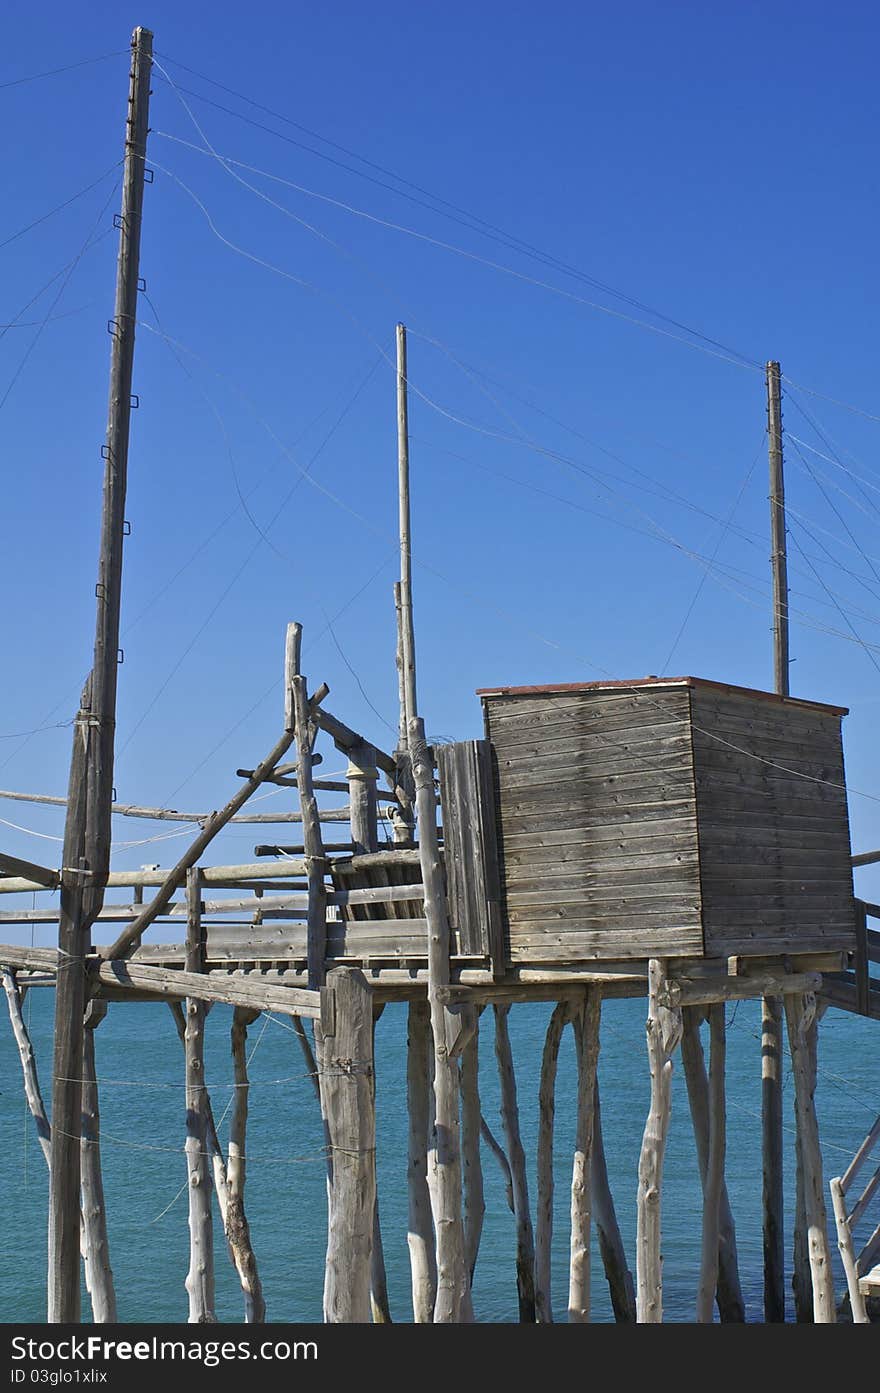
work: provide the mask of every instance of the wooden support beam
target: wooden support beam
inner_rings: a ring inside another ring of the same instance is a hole
[[[312,709],[311,717],[320,728],[331,737],[338,748],[346,754],[369,743],[364,736],[353,730],[322,707]],[[396,768],[394,759],[389,755],[376,747],[376,766],[387,774],[393,776]]]
[[[188,1179],[190,1262],[185,1284],[189,1299],[189,1323],[212,1323],[216,1322],[211,1187],[208,1170],[207,1131],[207,1099],[204,1062],[204,1028],[206,1009],[202,999],[188,996],[186,1000],[185,1055],[186,1131],[185,1149]],[[205,972],[205,940],[200,911],[201,897],[199,870],[192,866],[186,871],[187,923],[186,956],[186,973],[194,976]]]
[[[573,1018],[576,1047],[578,1088],[575,1151],[571,1195],[570,1273],[568,1311],[570,1323],[585,1323],[589,1321],[591,1296],[590,1235],[592,1210],[591,1167],[601,1004],[601,990],[590,986]]]
[[[363,973],[353,968],[334,968],[328,975],[324,993],[333,1001],[322,1022],[323,1056],[321,1063],[321,1088],[332,1170],[329,1192],[329,1218],[323,1316],[327,1323],[365,1323],[370,1322],[371,1256],[376,1194],[375,1151],[375,1116],[373,1094],[373,1015],[371,994]]]
[[[710,1086],[700,1034],[700,1026],[705,1013],[705,1007],[691,1006],[683,1009],[682,1060],[693,1126],[702,1193],[705,1195],[710,1167],[711,1100]],[[735,1229],[725,1181],[722,1173],[719,1206],[718,1270],[715,1297],[721,1323],[744,1323],[745,1307],[739,1276]]]
[[[154,899],[146,906],[141,914],[117,939],[109,948],[100,950],[104,960],[123,958],[136,947],[147,927],[163,912],[186,877],[187,871],[195,865],[208,845],[260,785],[266,774],[272,771],[293,741],[293,733],[286,730],[264,761],[258,766],[253,775],[219,812],[213,813],[206,823],[202,831],[166,877]]]
[[[59,872],[45,867],[4,853],[0,853],[0,872],[6,875],[26,878],[45,888],[53,890],[59,888],[61,877]]]
[[[326,899],[325,876],[327,865],[322,839],[317,804],[312,786],[311,757],[315,734],[315,728],[310,715],[305,678],[297,672],[291,679],[294,726],[297,749],[297,774],[303,822],[306,870],[308,885],[307,947],[310,990],[318,990],[324,979],[324,962],[326,954]]]
[[[525,1155],[521,1138],[515,1074],[508,1027],[509,1003],[497,1003],[493,1006],[495,1017],[495,1051],[499,1074],[502,1118],[512,1179],[514,1207],[516,1222],[516,1262],[519,1317],[521,1323],[533,1323],[536,1318],[535,1291],[535,1261],[534,1238],[530,1213]]]
[[[726,1147],[725,1075],[725,1010],[723,1002],[709,1006],[710,1052],[708,1129],[708,1155],[703,1187],[703,1210],[700,1281],[698,1290],[696,1318],[699,1323],[712,1323],[719,1271],[719,1248],[721,1228],[721,1204],[724,1187],[724,1170]]]
[[[663,1166],[671,1109],[672,1056],[682,1034],[681,1012],[662,1006],[661,999],[666,980],[665,960],[651,959],[648,964],[649,1006],[646,1027],[651,1086],[651,1101],[640,1154],[637,1217],[637,1318],[640,1323],[660,1323],[662,1319],[661,1231],[661,1194]]]
[[[227,1205],[224,1223],[226,1237],[240,1281],[245,1302],[245,1319],[247,1323],[264,1323],[266,1318],[266,1307],[244,1205],[246,1176],[249,1081],[246,1052],[248,1027],[259,1017],[259,1013],[249,1008],[235,1007],[231,1031],[231,1046],[233,1062],[234,1092],[229,1134],[229,1153],[227,1169]]]
[[[762,1100],[762,1203],[764,1319],[766,1323],[785,1323],[784,1195],[783,1182],[782,1060],[782,996],[763,995],[762,1001],[761,1070]]]
[[[627,1262],[608,1177],[602,1130],[599,1085],[597,1076],[594,1099],[593,1142],[591,1158],[591,1185],[598,1240],[616,1323],[636,1323],[636,1303],[633,1279]]]
[[[815,1323],[834,1323],[836,1319],[833,1282],[828,1243],[822,1160],[814,1097],[816,1082],[816,1026],[814,998],[794,995],[785,997],[785,1010],[795,1087],[795,1106],[799,1151],[799,1169],[802,1178],[806,1236],[812,1280],[813,1315]]]
[[[539,1088],[539,1124],[537,1154],[537,1201],[535,1231],[535,1318],[538,1323],[552,1323],[551,1260],[554,1184],[553,1161],[555,1107],[555,1090],[559,1049],[564,1028],[569,1016],[569,1003],[559,1001],[552,1012],[546,1033],[542,1054]]]
[[[437,1252],[437,1296],[434,1314],[435,1323],[454,1323],[466,1316],[469,1287],[462,1214],[459,1077],[457,1062],[450,1051],[462,1028],[461,1010],[456,1017],[437,993],[450,983],[450,933],[445,894],[444,874],[438,843],[433,764],[428,752],[422,719],[415,717],[409,724],[409,742],[415,782],[419,828],[419,853],[428,930],[428,991],[434,1047],[434,1080],[435,1112],[432,1150],[436,1164],[436,1182],[432,1195]],[[472,1012],[475,1008],[468,1006],[461,1009]]]
[[[677,1010],[688,1006],[707,1005],[720,1001],[733,1001],[751,999],[765,995],[801,994],[819,989],[822,984],[822,975],[818,973],[788,973],[780,972],[718,978],[666,981],[659,999],[662,1006]]]
[[[117,1323],[117,1305],[110,1256],[101,1162],[99,1097],[95,1053],[95,1030],[106,1015],[107,1003],[91,1000],[86,1010],[83,1059],[81,1162],[82,1244],[86,1285],[90,1297],[95,1324]]]
[[[53,1127],[49,1171],[48,1280],[47,1320],[51,1323],[77,1323],[80,1317],[80,1142],[84,1015],[87,998],[86,956],[89,946],[89,925],[84,913],[83,893],[85,877],[86,768],[89,743],[90,679],[84,690],[74,728],[63,851],[56,973],[52,1098]]]
[[[461,1052],[460,1061],[462,1166],[464,1212],[464,1233],[469,1285],[472,1287],[483,1227],[485,1211],[484,1183],[480,1153],[481,1105],[479,1086],[479,1017],[474,1030]]]
[[[3,967],[2,977],[13,1034],[19,1054],[27,1105],[35,1124],[38,1140],[48,1167],[51,1168],[51,1129],[40,1089],[35,1056],[22,1011],[22,1000],[16,977],[8,967]]]
[[[425,997],[410,1001],[408,1009],[407,1054],[408,1156],[408,1244],[411,1274],[413,1317],[415,1323],[432,1323],[437,1293],[437,1269],[434,1231],[427,1177],[427,1160],[430,1126],[430,1007]]]
[[[371,745],[365,745],[350,752],[347,773],[353,849],[355,854],[368,854],[377,853],[379,844],[378,835],[377,786],[378,773],[375,748]]]

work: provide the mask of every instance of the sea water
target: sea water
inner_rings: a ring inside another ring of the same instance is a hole
[[[103,1169],[111,1256],[120,1321],[186,1321],[188,1252],[183,1051],[166,1004],[112,1004],[96,1035]],[[250,1097],[246,1207],[270,1322],[320,1321],[326,1232],[325,1156],[318,1106],[300,1047],[288,1018],[263,1016],[249,1029]],[[45,1321],[47,1170],[24,1099],[18,1053],[7,1021],[0,1019],[0,1165],[2,1169],[3,1241],[0,1251],[0,1318],[5,1322]],[[762,1320],[760,1004],[745,1002],[727,1005],[727,1179],[748,1321]],[[609,1176],[628,1260],[634,1271],[638,1155],[649,1101],[644,999],[604,1003],[599,1068],[603,1131]],[[380,1209],[392,1318],[412,1320],[407,1243],[406,1005],[387,1005],[376,1027],[378,1169]],[[831,1008],[820,1022],[817,1104],[826,1178],[842,1173],[880,1111],[879,1024]],[[663,1307],[666,1321],[692,1322],[699,1278],[701,1203],[699,1177],[681,1064],[675,1062],[673,1107],[662,1189]],[[497,1160],[483,1147],[486,1213],[473,1294],[477,1321],[516,1321],[515,1227]],[[556,1105],[552,1300],[556,1320],[566,1320],[571,1169],[574,1141],[576,1067],[569,1029],[560,1052]],[[519,1111],[534,1215],[538,1077],[550,1005],[514,1005],[509,1020],[516,1067]],[[206,1073],[221,1140],[227,1138],[232,1089],[228,1007],[214,1006],[207,1020]],[[24,1002],[47,1108],[50,1104],[54,992],[34,988]],[[480,1082],[484,1117],[502,1140],[491,1009],[480,1022]],[[217,1319],[232,1323],[243,1319],[242,1297],[216,1221]],[[784,1076],[786,1250],[790,1283],[794,1178],[793,1084],[787,1055]],[[607,1323],[613,1316],[594,1233],[592,1263],[592,1319]],[[826,1182],[830,1247],[838,1296],[845,1290]],[[789,1284],[788,1319],[794,1318]]]

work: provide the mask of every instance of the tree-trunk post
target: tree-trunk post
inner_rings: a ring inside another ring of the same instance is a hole
[[[227,1170],[227,1202],[224,1226],[227,1240],[240,1281],[245,1302],[245,1318],[247,1323],[263,1323],[266,1317],[266,1308],[244,1205],[246,1174],[249,1085],[246,1048],[248,1026],[258,1019],[259,1013],[248,1008],[236,1007],[233,1013],[231,1044],[234,1072],[234,1095],[229,1136],[229,1154]]]
[[[433,1149],[436,1163],[433,1199],[437,1255],[437,1296],[434,1313],[435,1323],[453,1323],[468,1317],[468,1278],[462,1210],[459,1075],[453,1048],[465,1023],[465,1013],[454,1014],[448,1007],[445,993],[450,981],[450,932],[446,902],[444,873],[438,842],[433,760],[427,746],[422,719],[415,716],[409,723],[409,742],[417,800],[420,859],[428,934],[428,991],[434,1047],[434,1085],[435,1107]]]
[[[499,1074],[501,1101],[501,1113],[511,1171],[516,1225],[516,1262],[519,1317],[521,1323],[532,1323],[536,1320],[535,1297],[535,1258],[534,1241],[529,1202],[525,1155],[520,1132],[518,1103],[512,1051],[508,1028],[509,1003],[496,1003],[494,1007],[495,1019],[495,1051]]]
[[[814,1097],[816,1082],[817,1034],[814,997],[790,994],[784,1000],[795,1087],[795,1105],[797,1132],[799,1140],[799,1165],[802,1178],[807,1244],[812,1280],[813,1316],[815,1323],[834,1323],[836,1319],[833,1280],[829,1250],[822,1161]]]
[[[427,1161],[430,1127],[430,1009],[426,998],[411,1000],[408,1009],[407,1062],[408,1149],[408,1241],[412,1287],[413,1316],[415,1323],[432,1323],[437,1279],[434,1231],[427,1177]]]
[[[682,1060],[692,1120],[702,1192],[705,1192],[709,1167],[710,1139],[710,1087],[700,1035],[700,1026],[706,1009],[701,1006],[687,1006],[683,1010]],[[744,1323],[745,1307],[739,1275],[735,1229],[726,1184],[722,1175],[720,1200],[718,1272],[716,1298],[721,1323]]]
[[[627,1262],[608,1177],[602,1130],[599,1083],[597,1076],[594,1103],[593,1140],[591,1163],[591,1184],[599,1245],[616,1323],[636,1323],[635,1290],[632,1275]]]
[[[785,1323],[785,1289],[782,1093],[782,999],[778,997],[763,997],[762,1003],[761,1071],[762,1089],[762,1173],[764,1304],[765,1323]]]
[[[208,1169],[204,1048],[205,1003],[189,996],[185,1007],[186,1153],[189,1201],[190,1261],[185,1284],[189,1299],[188,1323],[211,1323],[215,1321],[213,1230],[211,1203],[211,1178]],[[205,957],[204,933],[201,916],[201,872],[195,866],[187,871],[186,882],[187,919],[186,971],[204,971]]]
[[[555,1106],[555,1090],[560,1042],[570,1012],[567,1003],[559,1002],[554,1008],[549,1021],[542,1054],[539,1088],[539,1126],[537,1156],[537,1203],[535,1233],[535,1312],[537,1323],[552,1323],[551,1260],[554,1185],[553,1166]]]
[[[725,1076],[725,1009],[723,1001],[709,1006],[710,1046],[709,1092],[709,1130],[707,1163],[703,1185],[703,1212],[700,1280],[698,1293],[696,1318],[699,1323],[711,1323],[718,1283],[721,1199],[723,1190],[726,1143]]]
[[[651,1087],[651,1101],[640,1154],[637,1217],[637,1318],[640,1323],[658,1323],[662,1322],[661,1193],[663,1166],[671,1109],[672,1054],[681,1037],[681,1012],[660,1006],[659,995],[666,982],[666,965],[664,960],[650,959],[648,965],[649,1006],[646,1027]]]
[[[599,987],[588,987],[584,1000],[573,1019],[577,1056],[577,1076],[578,1082],[575,1149],[571,1193],[570,1272],[568,1314],[571,1323],[589,1322],[591,1293],[590,1240],[592,1206],[591,1169],[601,1004],[601,993]]]
[[[92,999],[87,1007],[84,1020],[83,1073],[81,1139],[82,1239],[86,1281],[95,1323],[115,1323],[117,1319],[116,1299],[110,1258],[101,1162],[99,1100],[95,1056],[95,1030],[106,1014],[107,1002]]]
[[[371,1258],[376,1198],[375,1149],[375,1115],[373,1093],[373,1026],[372,993],[361,970],[341,966],[330,971],[322,995],[322,1039],[321,1082],[331,1164],[328,1235],[324,1296],[324,1318],[326,1323],[369,1323],[371,1319]]]
[[[485,1212],[484,1184],[480,1152],[481,1128],[481,1104],[479,1088],[479,1032],[477,1028],[463,1049],[460,1066],[461,1096],[462,1174],[463,1180],[465,1245],[469,1280],[472,1285],[481,1238]]]

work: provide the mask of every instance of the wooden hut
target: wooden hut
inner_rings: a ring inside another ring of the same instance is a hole
[[[841,731],[844,709],[690,677],[650,678],[633,681],[485,689],[481,695],[492,764],[505,956],[512,965],[643,958],[758,956],[853,950],[855,943],[854,901]]]

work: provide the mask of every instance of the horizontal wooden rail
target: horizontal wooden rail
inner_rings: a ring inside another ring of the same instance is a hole
[[[137,991],[162,998],[192,997],[200,1000],[238,1005],[320,1020],[320,993],[299,987],[265,983],[248,976],[237,977],[225,971],[199,973],[144,964],[130,959],[105,961],[95,958],[89,962],[101,984],[110,987],[129,987]],[[57,966],[57,950],[20,948],[12,945],[0,945],[0,962],[3,966],[53,971]]]

